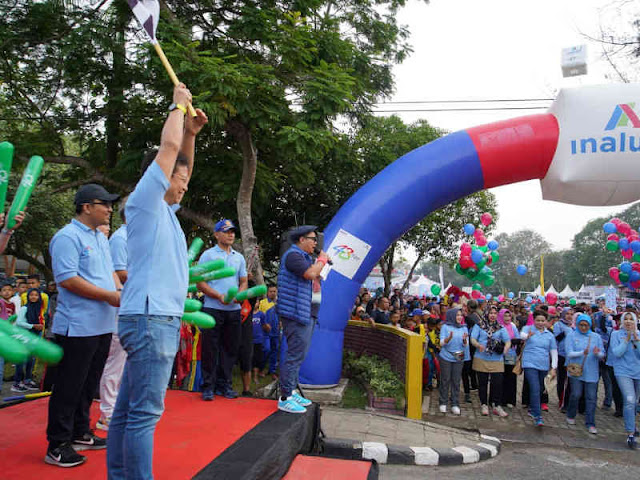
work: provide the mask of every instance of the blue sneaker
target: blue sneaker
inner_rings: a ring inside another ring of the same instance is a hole
[[[312,404],[312,401],[303,397],[295,390],[293,390],[291,397],[292,399],[300,405],[304,407],[306,407]]]
[[[540,417],[534,420],[534,424],[536,427],[540,427],[544,426],[544,422],[542,418],[543,417]]]
[[[216,388],[215,393],[216,395],[221,396],[228,399],[234,399],[238,398],[238,393],[230,388],[222,389],[220,389]]]
[[[297,414],[306,412],[306,408],[301,405],[294,400],[292,396],[283,401],[281,398],[278,402],[278,409],[285,412],[289,413],[293,413]]]
[[[202,391],[202,400],[207,401],[213,401],[214,397],[214,395],[213,390],[209,389]]]

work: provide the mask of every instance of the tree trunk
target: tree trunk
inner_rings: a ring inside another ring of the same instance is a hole
[[[418,264],[422,259],[424,255],[423,253],[419,254],[416,260],[412,266],[404,283],[401,289],[403,291],[405,291],[408,286],[411,279],[414,271]]]
[[[106,163],[108,168],[114,168],[117,164],[121,146],[120,126],[122,121],[122,113],[124,109],[124,82],[127,77],[124,73],[126,67],[125,40],[125,30],[129,19],[130,9],[124,1],[115,2],[116,13],[113,24],[116,41],[113,45],[112,52],[112,64],[111,77],[107,80],[108,99],[106,110],[105,128],[106,132]]]
[[[253,278],[256,284],[264,284],[264,277],[260,259],[258,243],[253,230],[252,219],[252,195],[255,183],[257,167],[257,151],[253,142],[251,132],[247,126],[236,120],[232,120],[227,123],[226,128],[239,144],[242,152],[243,162],[242,176],[237,197],[237,212],[242,242],[243,251],[247,264],[247,271],[253,274]]]
[[[391,278],[394,266],[394,259],[395,251],[397,243],[395,241],[383,255],[380,259],[379,262],[384,281],[384,295],[388,297],[391,289]]]

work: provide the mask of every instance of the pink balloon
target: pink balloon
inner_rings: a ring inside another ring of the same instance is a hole
[[[633,250],[629,249],[625,250],[621,250],[621,252],[622,256],[626,259],[630,259],[632,258],[634,253]]]
[[[461,246],[461,254],[464,255],[470,255],[472,252],[472,246],[468,242],[464,242]]]
[[[557,295],[554,293],[550,292],[548,293],[547,293],[545,297],[546,301],[549,305],[555,305],[557,301]]]
[[[477,238],[476,236],[476,242],[478,246],[485,246],[487,245],[487,241],[486,237],[482,236],[478,236]]]
[[[619,241],[619,236],[616,234],[609,234],[607,237],[607,241]]]
[[[473,290],[471,294],[472,298],[477,299],[479,299],[482,295],[482,293],[478,290]]]
[[[615,217],[610,220],[610,223],[612,223],[617,226],[623,221],[616,217]]]
[[[637,240],[640,240],[640,237],[639,237],[636,232],[635,235],[632,231],[632,234],[627,237],[627,238],[629,242],[630,243]]]
[[[632,262],[632,269],[636,271],[640,271],[640,263],[638,262]]]
[[[504,295],[499,295],[498,297],[498,301],[501,302],[503,302],[505,299]]]
[[[480,228],[476,228],[476,229],[473,234],[476,239],[481,236],[484,236],[484,231]]]
[[[481,218],[481,222],[485,227],[489,225],[492,221],[493,219],[491,214],[486,212],[482,214]]]
[[[631,230],[631,228],[629,224],[625,222],[621,222],[621,223],[617,225],[618,231],[623,234],[626,235],[630,234]]]
[[[555,306],[549,306],[548,308],[548,312],[550,315],[554,315],[558,312],[557,311]]]
[[[618,267],[611,267],[608,272],[610,277],[617,282],[619,282],[619,277],[620,271]]]

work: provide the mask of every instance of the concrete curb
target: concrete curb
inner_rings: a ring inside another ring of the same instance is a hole
[[[481,434],[481,441],[471,446],[462,446],[451,448],[412,447],[394,445],[377,442],[363,442],[355,440],[332,438],[324,438],[324,451],[322,455],[328,457],[353,460],[374,460],[382,464],[444,466],[476,463],[497,456],[501,448],[501,441],[497,438]]]

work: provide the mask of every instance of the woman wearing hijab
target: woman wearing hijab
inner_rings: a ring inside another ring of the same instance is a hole
[[[640,393],[640,338],[637,328],[637,319],[635,313],[625,312],[622,317],[622,325],[620,330],[612,332],[609,347],[610,351],[616,380],[621,391],[624,402],[623,410],[624,426],[628,436],[627,443],[628,447],[634,450],[637,446],[636,436],[638,435],[636,427],[636,407]]]
[[[471,333],[471,343],[476,348],[472,368],[476,371],[478,382],[478,389],[481,405],[481,413],[485,416],[489,414],[488,397],[489,383],[490,381],[490,402],[493,408],[493,414],[502,417],[509,416],[502,407],[502,390],[504,367],[504,354],[510,352],[511,342],[508,332],[497,322],[497,307],[490,307],[487,316],[474,326]]]
[[[43,334],[45,324],[44,313],[44,304],[41,294],[36,288],[27,290],[27,304],[19,310],[16,321],[16,325],[23,328],[31,331],[40,336]],[[15,392],[24,392],[28,390],[39,390],[38,385],[32,378],[35,361],[35,357],[30,357],[26,363],[16,365],[14,380],[14,384],[10,389]]]
[[[440,334],[440,351],[439,355],[440,363],[439,408],[440,413],[446,413],[449,397],[451,400],[451,412],[455,415],[460,415],[459,396],[461,375],[464,361],[470,359],[469,348],[469,334],[461,308],[453,308],[446,311],[446,324],[441,327]]]
[[[512,408],[516,404],[517,382],[517,376],[512,372],[517,359],[517,354],[516,347],[521,343],[519,331],[513,321],[513,316],[511,311],[507,309],[502,309],[498,315],[498,322],[503,325],[511,341],[511,347],[504,356],[504,369],[502,395],[502,405]]]
[[[574,426],[579,400],[584,390],[586,399],[585,404],[585,424],[590,434],[597,434],[595,423],[595,413],[597,397],[597,389],[599,378],[599,360],[604,357],[604,349],[601,337],[591,330],[592,319],[587,314],[580,314],[577,318],[577,330],[572,332],[565,338],[566,356],[566,365],[573,364],[579,364],[583,367],[581,376],[569,376],[569,381],[572,387],[567,409],[567,423]]]
[[[533,418],[535,426],[543,426],[544,422],[541,413],[541,393],[544,388],[544,380],[548,373],[555,378],[558,359],[556,341],[554,336],[547,328],[547,313],[542,310],[536,310],[534,314],[534,326],[526,325],[521,332],[521,340],[526,341],[523,348],[522,365],[529,389],[529,415]]]
[[[556,340],[558,352],[557,392],[560,407],[562,412],[566,413],[568,403],[571,393],[571,385],[567,378],[567,373],[566,364],[567,362],[565,344],[566,346],[566,338],[574,331],[573,326],[573,310],[566,306],[561,313],[560,321],[555,323],[553,330]]]

